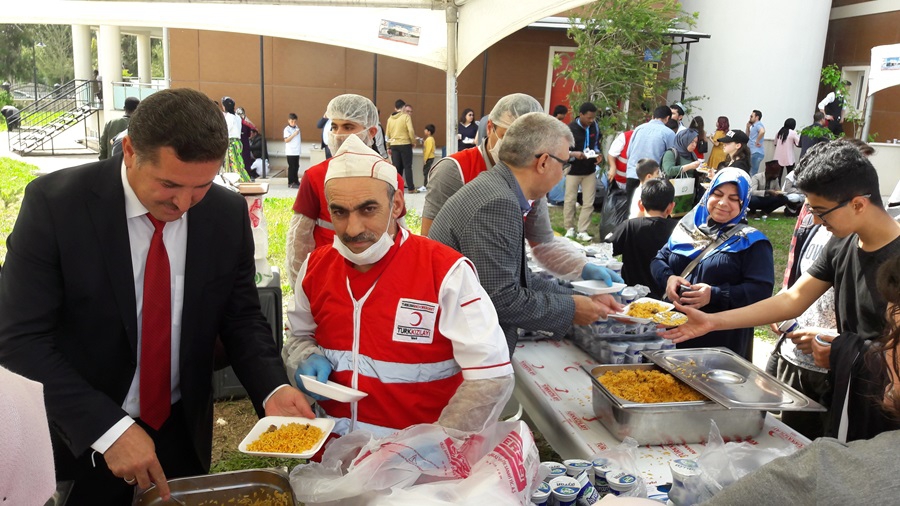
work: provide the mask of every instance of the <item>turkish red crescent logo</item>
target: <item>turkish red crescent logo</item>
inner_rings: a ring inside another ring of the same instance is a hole
[[[598,420],[598,417],[586,417],[582,416],[583,420],[589,422]]]
[[[557,392],[568,393],[569,393],[569,390],[567,389],[562,389],[557,387],[555,388],[554,388]]]
[[[566,372],[570,370],[570,369],[573,370],[577,371],[580,370],[576,367],[572,366],[565,367],[563,371]]]
[[[422,323],[423,317],[421,313],[417,311],[415,311],[410,314],[417,316],[418,320],[414,322],[410,322],[412,326],[418,326]]]

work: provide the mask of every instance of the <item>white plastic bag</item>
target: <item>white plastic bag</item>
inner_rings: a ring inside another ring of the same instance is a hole
[[[727,486],[753,471],[777,458],[790,455],[796,451],[795,447],[779,449],[775,448],[763,449],[747,442],[731,442],[725,443],[715,422],[711,420],[711,429],[706,447],[698,459],[698,463],[701,473],[698,477],[685,484],[690,496],[695,498],[697,503],[707,500]]]
[[[531,433],[525,422],[499,422],[476,434],[459,433],[433,424],[416,425],[379,440],[365,431],[356,431],[334,441],[325,450],[321,464],[312,463],[296,467],[291,473],[290,480],[298,501],[308,505],[368,505],[389,506],[414,504],[418,506],[445,506],[463,504],[488,504],[492,506],[526,504],[538,482],[539,456]]]

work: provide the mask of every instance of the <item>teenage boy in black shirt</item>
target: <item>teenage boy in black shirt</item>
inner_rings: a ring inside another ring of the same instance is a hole
[[[900,226],[883,208],[876,170],[852,143],[841,140],[815,145],[799,163],[796,180],[797,186],[806,194],[807,204],[817,224],[822,224],[834,235],[811,268],[789,289],[751,306],[709,315],[695,309],[676,306],[689,317],[689,323],[662,334],[677,343],[717,330],[756,326],[797,317],[831,286],[835,287],[835,307],[840,335],[832,340],[829,336],[820,336],[831,343],[830,347],[814,343],[813,350],[817,365],[830,368],[829,381],[832,386],[826,435],[836,437],[842,442],[871,438],[882,432],[900,428],[897,422],[889,419],[879,407],[876,400],[882,398],[887,378],[869,368],[865,356],[871,340],[883,332],[886,303],[877,293],[874,274],[886,259],[900,255]]]
[[[650,296],[659,299],[663,296],[665,287],[659,287],[652,276],[649,266],[651,261],[667,241],[678,221],[668,218],[674,207],[674,187],[668,180],[650,179],[642,184],[639,207],[645,216],[627,220],[619,224],[613,233],[612,242],[614,255],[621,254],[623,263],[622,276],[627,285],[641,284],[650,288]]]

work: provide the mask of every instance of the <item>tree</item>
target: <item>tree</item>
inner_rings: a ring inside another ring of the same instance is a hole
[[[31,45],[31,37],[27,25],[3,24],[0,28],[0,74],[0,81],[18,82],[31,80],[32,71],[30,56],[27,60],[23,58],[23,48]]]
[[[678,0],[597,0],[570,17],[571,24],[567,36],[579,45],[564,68],[558,56],[555,62],[561,77],[573,81],[574,87],[569,99],[572,107],[576,109],[582,102],[593,102],[599,109],[598,120],[602,134],[607,134],[643,121],[657,103],[665,100],[666,92],[682,87],[681,77],[671,77],[666,61],[672,61],[672,65],[679,63],[681,50],[672,46],[672,38],[667,34],[674,29],[691,29],[695,24],[698,14],[682,11]],[[626,101],[630,106],[625,110]]]
[[[839,67],[835,63],[822,68],[820,82],[833,90],[836,96],[843,97],[843,108],[845,112],[842,119],[844,122],[852,124],[854,136],[861,135],[864,122],[863,111],[856,109],[851,100],[851,96],[847,87],[849,82],[845,80]],[[833,134],[830,138],[834,138]],[[842,132],[841,136],[845,135]]]
[[[44,45],[36,48],[36,60],[39,74],[43,77],[43,81],[48,84],[53,83],[61,84],[69,81],[74,78],[74,69],[71,26],[67,25],[35,25],[35,41]]]

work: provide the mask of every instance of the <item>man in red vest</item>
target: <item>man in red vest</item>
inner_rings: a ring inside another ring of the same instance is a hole
[[[432,423],[463,431],[480,431],[486,423],[495,420],[511,394],[514,383],[507,345],[490,298],[480,285],[472,263],[456,251],[437,242],[410,233],[396,224],[404,206],[402,188],[397,181],[395,168],[351,135],[331,160],[325,179],[325,192],[336,236],[332,247],[315,249],[301,265],[296,282],[294,307],[288,313],[292,331],[282,353],[289,375],[302,385],[300,375],[309,375],[323,382],[330,380],[369,394],[357,402],[345,403],[316,396],[321,412],[336,419],[336,433],[341,434],[364,428],[379,437],[415,424]],[[410,282],[409,272],[415,272],[415,283]]]
[[[289,226],[286,249],[287,256],[286,265],[289,282],[293,287],[299,267],[311,251],[317,247],[331,245],[334,238],[334,230],[326,203],[324,188],[324,180],[331,158],[323,162],[307,169],[302,178],[293,208],[294,213]],[[368,98],[353,94],[344,94],[334,98],[329,102],[325,115],[330,120],[331,130],[326,133],[330,150],[333,154],[349,136],[355,136],[361,139],[366,146],[371,146],[378,129],[378,112],[375,106]],[[397,180],[402,189],[403,179],[398,173]],[[406,213],[404,205],[400,218]]]
[[[427,236],[434,219],[446,201],[461,188],[480,174],[496,165],[501,144],[506,131],[519,116],[532,112],[543,112],[542,106],[531,96],[519,92],[501,98],[493,108],[487,120],[487,136],[478,146],[458,152],[437,162],[430,171],[422,219],[421,234]],[[569,241],[555,237],[550,222],[546,197],[535,201],[525,220],[525,234],[535,259],[552,273],[564,279],[585,279],[604,280],[611,286],[612,281],[621,282],[621,277],[614,272],[588,262],[582,250],[572,247]]]

